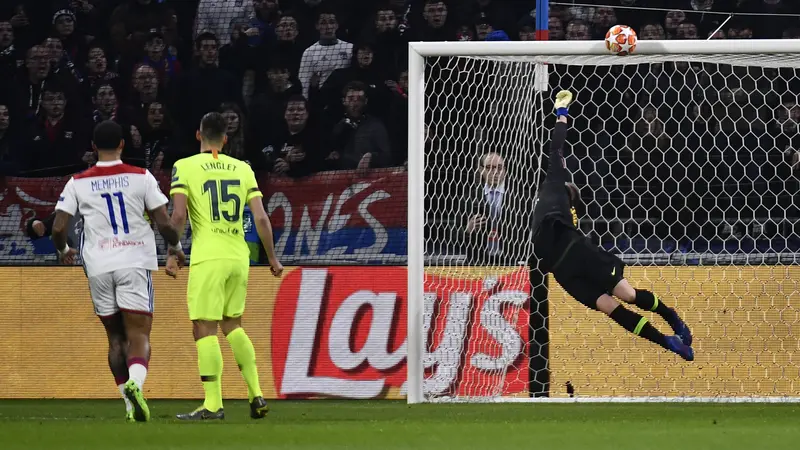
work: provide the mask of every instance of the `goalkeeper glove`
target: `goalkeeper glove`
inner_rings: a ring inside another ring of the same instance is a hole
[[[568,107],[571,102],[573,98],[573,94],[567,90],[561,90],[556,96],[555,104],[556,116],[568,116]]]

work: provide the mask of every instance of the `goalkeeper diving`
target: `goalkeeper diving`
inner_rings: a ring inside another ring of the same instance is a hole
[[[601,311],[628,331],[677,354],[687,361],[693,361],[692,337],[689,329],[676,312],[650,291],[633,288],[623,276],[625,266],[622,260],[594,244],[577,229],[573,205],[579,198],[577,186],[568,182],[568,175],[562,150],[567,131],[568,107],[574,97],[571,92],[563,90],[557,94],[555,104],[557,119],[552,138],[546,176],[535,197],[532,221],[533,245],[533,256],[530,261],[531,267],[537,267],[544,273],[551,273],[566,292],[589,308]],[[614,297],[648,311],[656,312],[670,325],[675,335],[667,337],[654,327],[646,318],[620,304]]]

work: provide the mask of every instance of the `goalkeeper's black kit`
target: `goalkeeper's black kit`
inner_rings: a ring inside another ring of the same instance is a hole
[[[549,165],[545,179],[540,187],[536,197],[532,216],[533,254],[529,263],[532,268],[537,268],[543,273],[550,272],[566,292],[589,308],[597,309],[597,300],[605,294],[612,294],[614,289],[624,277],[624,263],[616,256],[595,245],[576,228],[577,222],[566,185],[568,176],[562,152],[567,130],[566,123],[556,122],[549,153]],[[675,311],[668,307],[651,291],[637,290],[634,302],[638,307],[657,313],[669,323],[676,335],[667,337],[650,324],[647,319],[621,305],[617,305],[610,311],[606,310],[610,318],[632,333],[645,338],[673,352],[690,361],[694,359],[691,332]],[[566,107],[557,109],[557,114],[566,116]]]
[[[577,300],[591,308],[596,309],[596,300],[602,295],[611,292],[618,282],[623,279],[624,263],[618,258],[595,245],[577,229],[566,184],[569,180],[563,157],[563,146],[566,138],[567,124],[560,122],[556,122],[549,153],[549,166],[544,180],[537,192],[532,216],[533,254],[530,265],[545,273],[550,272],[564,289]]]

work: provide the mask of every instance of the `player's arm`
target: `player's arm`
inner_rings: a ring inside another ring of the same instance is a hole
[[[187,219],[187,198],[186,194],[178,192],[172,192],[173,210],[170,220],[172,226],[179,230],[184,230]]]
[[[51,238],[57,250],[60,261],[66,264],[73,264],[77,251],[69,247],[67,241],[67,234],[70,221],[78,211],[77,193],[74,186],[74,180],[70,179],[65,186],[56,205],[56,213],[53,221]]]
[[[180,246],[180,234],[178,230],[171,225],[166,206],[169,200],[161,191],[157,181],[151,173],[147,170],[146,175],[146,183],[145,206],[148,212],[149,217],[156,225],[160,233],[169,245],[174,248]]]
[[[265,249],[271,266],[275,263],[279,263],[274,246],[274,237],[270,219],[264,208],[261,196],[251,199],[248,203],[251,211],[258,235]]]
[[[182,167],[182,160],[176,162],[172,170],[170,194],[173,202],[173,211],[170,221],[172,226],[181,234],[185,229],[188,209],[187,208],[189,188],[188,186],[187,175]]]
[[[183,251],[179,240],[182,233],[185,229],[187,213],[187,198],[185,194],[179,193],[173,193],[173,212],[171,218],[167,216],[166,209],[164,206],[164,220],[168,222],[170,228],[174,229],[178,238],[178,242],[176,246],[170,246],[168,250],[168,257],[166,263],[165,271],[167,275],[176,278],[177,272],[186,263],[186,257]]]
[[[573,96],[571,92],[563,90],[557,94],[555,104],[557,119],[551,141],[549,155],[549,164],[545,181],[562,184],[567,182],[567,174],[566,165],[563,153],[563,147],[565,142],[568,127],[567,123],[568,107],[571,102]]]
[[[283,267],[278,258],[275,250],[273,232],[269,216],[264,208],[263,201],[263,195],[258,186],[253,173],[252,169],[245,180],[246,201],[250,209],[257,233],[265,249],[273,275],[280,276],[283,270]]]
[[[168,244],[172,247],[178,247],[180,244],[180,232],[172,225],[166,206],[162,205],[154,210],[149,210],[148,213],[151,219],[156,225],[159,232]]]

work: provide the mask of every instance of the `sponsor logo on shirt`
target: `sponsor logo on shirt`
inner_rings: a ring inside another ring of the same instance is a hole
[[[103,239],[99,242],[99,246],[101,250],[106,250],[123,248],[144,246],[146,242],[142,241],[135,241],[124,239],[115,238],[109,239]]]

